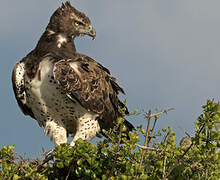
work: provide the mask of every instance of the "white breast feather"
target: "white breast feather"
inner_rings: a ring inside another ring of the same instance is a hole
[[[45,91],[48,95],[50,92],[50,91],[49,87],[44,87],[49,83],[46,82],[49,74],[51,74],[52,70],[52,64],[49,58],[45,58],[39,65],[39,67],[38,72],[39,70],[41,71],[37,73],[40,73],[40,80],[38,79],[39,77],[37,76],[32,80],[31,85],[31,91],[33,94],[38,100],[41,104],[46,104],[45,100],[43,96],[45,96]],[[44,111],[47,112],[47,108],[46,106],[42,106],[44,107]]]

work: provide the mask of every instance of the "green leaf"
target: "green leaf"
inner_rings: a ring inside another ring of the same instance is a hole
[[[65,167],[64,166],[63,162],[58,162],[57,161],[56,166],[61,169]]]

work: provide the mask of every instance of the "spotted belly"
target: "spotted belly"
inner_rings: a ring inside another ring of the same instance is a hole
[[[35,78],[31,80],[27,78],[27,86],[26,90],[27,96],[27,102],[28,106],[33,110],[34,115],[40,126],[46,126],[46,123],[52,121],[58,124],[63,127],[67,129],[67,134],[79,134],[84,136],[87,138],[97,135],[96,134],[100,129],[97,119],[98,115],[85,109],[76,101],[69,98],[67,94],[63,91],[61,86],[55,81],[53,74],[53,65],[49,59],[46,59],[40,63],[39,68],[37,74]]]

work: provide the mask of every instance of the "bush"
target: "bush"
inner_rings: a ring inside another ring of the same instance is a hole
[[[220,124],[220,105],[209,99],[203,107],[202,113],[195,122],[195,135],[192,137],[184,137],[179,145],[176,144],[176,138],[175,133],[170,126],[166,129],[156,132],[154,128],[160,115],[169,111],[167,110],[153,114],[150,111],[145,114],[147,124],[147,128],[143,129],[140,125],[135,132],[129,132],[129,141],[126,135],[123,123],[124,118],[118,118],[117,128],[121,131],[116,134],[114,130],[104,131],[108,139],[101,140],[95,145],[81,139],[77,140],[74,147],[69,147],[68,143],[58,146],[48,155],[44,152],[42,156],[33,160],[17,157],[13,150],[15,146],[3,146],[0,152],[0,179],[11,179],[15,180],[20,179],[64,179],[119,179],[171,179],[220,179],[220,154],[219,149],[220,134],[219,130]],[[143,135],[145,140],[144,145],[140,145],[140,138]],[[132,115],[138,114],[135,111]]]

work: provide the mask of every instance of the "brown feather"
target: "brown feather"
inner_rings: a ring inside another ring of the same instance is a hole
[[[120,114],[119,112],[119,108],[122,104],[117,96],[119,91],[124,92],[122,88],[116,83],[115,79],[110,75],[108,70],[92,59],[84,55],[78,54],[78,56],[73,59],[59,61],[55,64],[54,73],[55,80],[60,84],[65,92],[71,97],[78,100],[82,106],[91,111],[99,114],[102,119],[104,123],[105,129],[111,128],[114,126],[114,122]],[[76,64],[77,70],[71,67],[71,64]]]

